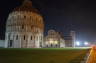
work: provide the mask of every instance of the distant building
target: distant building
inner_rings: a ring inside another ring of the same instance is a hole
[[[32,6],[32,2],[29,0],[25,0],[23,4],[19,7],[15,8],[14,11],[9,14],[6,24],[6,28],[5,41],[6,44],[5,45],[6,48],[38,48],[42,47],[43,42],[43,38],[44,28],[43,18],[37,10],[38,9],[34,9]]]
[[[45,38],[44,43],[44,47],[57,48],[65,47],[65,41],[64,40],[59,33],[54,30],[50,30],[49,29],[48,34]]]
[[[70,35],[72,38],[72,46],[75,47],[76,37],[75,31],[72,31],[71,30]]]
[[[65,43],[65,47],[73,47],[72,43],[73,44],[72,42],[73,40],[72,41],[72,36],[64,36]]]
[[[65,36],[64,37],[65,43],[65,47],[75,47],[75,42],[76,38],[75,35],[75,31],[71,31],[69,35]]]

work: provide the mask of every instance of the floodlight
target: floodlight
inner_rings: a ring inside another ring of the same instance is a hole
[[[80,42],[78,40],[76,43],[77,46],[80,46]]]
[[[84,42],[84,45],[88,45],[89,43],[88,42]]]

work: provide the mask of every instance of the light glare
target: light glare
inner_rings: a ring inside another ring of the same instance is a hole
[[[88,45],[88,42],[83,43],[86,45]]]
[[[80,46],[80,42],[78,40],[76,43],[77,46]]]

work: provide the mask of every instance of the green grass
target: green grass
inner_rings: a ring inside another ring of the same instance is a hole
[[[88,48],[55,48],[57,49],[53,48],[45,48],[37,49],[39,48],[35,49],[30,49],[32,48],[26,49],[27,48],[22,49],[14,48],[16,49],[11,48],[10,50],[10,48],[6,48],[6,49],[1,48],[0,51],[0,63],[80,63],[81,59],[82,61],[83,59],[84,58],[86,54],[89,50]]]

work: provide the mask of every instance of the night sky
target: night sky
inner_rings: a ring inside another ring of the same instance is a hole
[[[80,41],[88,41],[95,42],[96,40],[96,2],[91,0],[32,0],[33,4],[34,7],[38,9],[43,16],[44,17],[45,27],[45,32],[49,30],[50,29],[55,29],[57,31],[61,32],[65,35],[66,35],[72,30],[76,31],[76,39]],[[1,0],[0,3],[0,38],[3,39],[4,39],[5,31],[5,26],[6,20],[7,18],[9,13],[16,7],[21,5],[22,1],[23,0]]]

